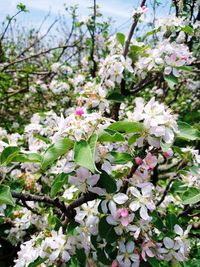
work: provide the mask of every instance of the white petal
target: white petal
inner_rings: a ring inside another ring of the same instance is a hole
[[[182,236],[183,234],[183,230],[180,226],[176,224],[174,227],[174,232],[179,235]]]
[[[171,238],[167,237],[166,236],[163,240],[163,242],[166,248],[168,249],[172,249],[174,246],[174,242]]]
[[[135,245],[134,242],[130,241],[126,244],[126,249],[128,253],[132,253],[134,249]]]
[[[149,220],[149,215],[148,215],[146,206],[142,206],[140,209],[140,214],[141,218],[145,220]]]
[[[140,206],[139,202],[134,201],[130,203],[129,208],[133,211],[135,211],[139,209],[140,207]]]
[[[122,193],[119,193],[113,196],[113,200],[118,204],[123,204],[128,200],[128,196]]]
[[[100,175],[96,174],[98,175],[93,175],[87,178],[87,183],[92,186],[93,186],[97,183],[100,178]]]
[[[141,195],[139,191],[139,190],[134,187],[130,187],[129,189],[132,195],[136,197],[140,197]]]

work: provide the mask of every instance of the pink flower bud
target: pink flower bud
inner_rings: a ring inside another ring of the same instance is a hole
[[[135,160],[136,164],[139,165],[143,163],[143,161],[140,157],[136,157]]]
[[[111,267],[118,267],[118,265],[116,261],[113,261]]]
[[[169,158],[173,156],[173,151],[170,147],[166,152],[163,152],[163,155],[165,158]]]
[[[128,217],[129,214],[127,209],[125,208],[120,208],[119,211],[120,211],[120,215],[123,217]]]
[[[84,108],[80,107],[77,107],[75,113],[77,115],[81,117],[84,113]]]

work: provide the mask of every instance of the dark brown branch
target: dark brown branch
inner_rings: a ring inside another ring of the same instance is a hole
[[[161,198],[156,204],[156,206],[158,206],[163,202],[169,191],[171,187],[171,184],[177,179],[174,178],[170,180],[167,185],[163,194]]]
[[[196,204],[196,205],[189,206],[182,212],[178,214],[178,218],[186,215],[190,214],[193,210],[198,209],[200,208],[200,204]],[[198,213],[199,215],[199,212]]]

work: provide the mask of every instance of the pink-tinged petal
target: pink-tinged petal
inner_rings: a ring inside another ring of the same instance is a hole
[[[172,249],[174,246],[174,242],[171,238],[167,237],[166,236],[163,240],[163,242],[166,248],[168,249]]]
[[[137,198],[141,197],[141,195],[139,191],[139,190],[134,187],[130,187],[129,190],[133,196],[137,197]]]
[[[179,235],[182,236],[184,232],[182,228],[178,225],[176,224],[174,227],[174,232]]]
[[[91,175],[88,169],[84,168],[85,167],[80,167],[77,171],[77,176],[84,181],[91,176]]]
[[[129,214],[127,209],[126,208],[123,208],[119,209],[119,210],[122,217],[128,217]]]
[[[166,158],[171,158],[173,155],[173,151],[170,147],[166,152],[163,152],[163,156]]]
[[[100,179],[100,175],[98,173],[97,175],[93,175],[88,178],[87,177],[87,182],[90,186],[94,186],[98,181]]]
[[[80,183],[80,179],[77,177],[73,176],[69,176],[68,178],[68,182],[73,185],[79,185]]]
[[[90,187],[89,186],[88,191],[98,194],[96,195],[102,196],[106,194],[106,191],[104,189],[97,187]]]
[[[124,218],[122,219],[121,220],[121,224],[126,227],[126,225],[127,227],[129,223],[129,219],[128,218]]]
[[[128,196],[122,193],[117,193],[117,194],[113,196],[113,200],[118,204],[123,204],[128,200]]]
[[[149,220],[149,216],[147,210],[148,209],[144,206],[143,205],[140,209],[140,214],[141,218],[145,220]]]
[[[140,207],[140,206],[139,202],[134,201],[129,204],[129,208],[133,211],[135,211],[139,209]]]

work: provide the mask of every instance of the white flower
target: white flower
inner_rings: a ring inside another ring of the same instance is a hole
[[[130,241],[125,244],[122,240],[119,244],[119,250],[118,254],[116,258],[119,263],[120,266],[127,266],[125,267],[138,266],[136,265],[132,265],[132,263],[138,263],[139,259],[139,255],[135,253],[134,252],[135,245],[133,241]]]
[[[136,210],[140,209],[140,214],[141,218],[145,220],[149,220],[150,218],[148,214],[148,209],[151,211],[155,209],[155,205],[152,200],[152,186],[150,185],[146,185],[141,187],[141,194],[140,192],[137,188],[133,187],[131,187],[128,189],[132,196],[133,196],[137,199],[135,200],[134,200],[129,204],[129,208],[133,211],[138,211]]]

